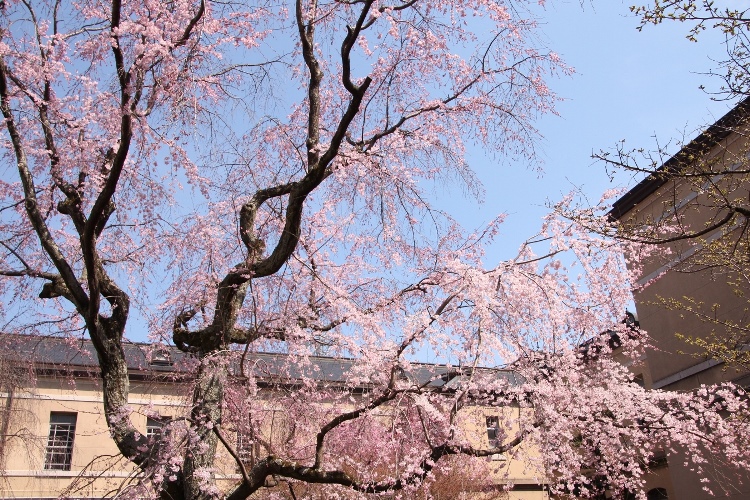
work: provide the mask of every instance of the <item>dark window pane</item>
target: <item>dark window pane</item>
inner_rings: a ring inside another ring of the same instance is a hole
[[[668,496],[667,491],[663,488],[654,488],[647,493],[647,500],[667,500]]]
[[[495,446],[499,435],[499,418],[496,416],[487,416],[486,419],[486,424],[488,439],[491,446]]]

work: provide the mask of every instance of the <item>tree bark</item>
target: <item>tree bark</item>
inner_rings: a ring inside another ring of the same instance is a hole
[[[189,500],[205,500],[219,498],[218,490],[213,472],[206,476],[207,472],[213,470],[218,439],[212,430],[214,425],[221,424],[224,389],[228,376],[228,364],[213,352],[202,357],[193,395],[193,407],[191,413],[191,442],[184,461],[183,469],[185,489],[185,498]]]

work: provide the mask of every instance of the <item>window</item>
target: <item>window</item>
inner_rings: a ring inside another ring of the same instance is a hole
[[[647,500],[668,500],[668,495],[666,489],[662,488],[655,488],[647,492]]]
[[[499,418],[496,416],[487,416],[486,421],[487,435],[490,446],[497,446],[497,441],[499,437]]]
[[[489,446],[494,447],[498,446],[498,440],[500,436],[499,429],[499,418],[496,416],[486,416],[486,424]],[[506,461],[507,459],[505,455],[500,453],[490,455],[490,461]]]
[[[155,441],[159,439],[165,422],[165,417],[158,416],[153,418],[151,417],[147,417],[146,433],[146,437],[151,440]]]
[[[647,464],[650,469],[655,469],[662,468],[668,466],[668,459],[666,454],[664,450],[658,450],[652,455]]]
[[[257,442],[252,437],[249,433],[239,432],[237,434],[237,445],[236,450],[239,457],[245,467],[253,467],[260,452],[260,448]]]
[[[163,349],[156,349],[151,355],[150,365],[154,366],[172,366],[173,363],[169,349],[161,348]]]
[[[46,452],[44,470],[58,470],[69,471],[71,469],[77,414],[71,413],[51,412],[50,417],[50,428]]]

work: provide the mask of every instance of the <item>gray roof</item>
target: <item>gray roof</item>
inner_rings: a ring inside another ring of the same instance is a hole
[[[90,340],[48,336],[0,334],[0,356],[18,362],[30,362],[39,370],[86,372],[97,372],[99,364],[94,347]],[[321,356],[310,356],[302,363],[290,363],[288,355],[277,353],[256,352],[247,354],[244,365],[263,383],[287,383],[310,378],[325,383],[347,383],[356,364],[354,359]],[[133,376],[166,376],[186,377],[194,373],[195,357],[172,346],[142,343],[125,343],[124,347],[128,368]],[[421,363],[410,363],[408,370],[402,372],[401,376],[421,385],[431,381],[428,386],[434,388],[455,389],[470,371],[444,365]],[[520,385],[523,381],[520,375],[512,370],[484,368],[477,368],[477,372],[514,386]]]
[[[97,355],[91,340],[46,336],[6,334],[0,334],[0,356],[19,362],[27,361],[32,362],[38,367],[47,368],[65,368],[71,370],[86,370],[97,369],[99,365]],[[137,371],[171,372],[182,371],[187,355],[174,348],[142,343],[126,343],[124,347],[127,363],[130,370]],[[169,363],[159,362],[159,352],[169,355]]]

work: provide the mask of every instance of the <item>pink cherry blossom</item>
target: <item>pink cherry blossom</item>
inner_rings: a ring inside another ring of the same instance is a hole
[[[601,332],[617,332],[622,355],[637,360],[649,338],[620,324],[638,265],[649,250],[597,238],[585,226],[550,214],[514,257],[489,264],[484,245],[500,235],[501,216],[473,234],[431,204],[433,185],[450,184],[479,199],[483,192],[464,154],[470,144],[534,162],[535,118],[555,111],[556,97],[547,84],[553,75],[570,73],[558,55],[535,44],[537,24],[521,2],[482,0],[263,3],[174,0],[50,2],[8,0],[0,15],[0,105],[4,118],[3,152],[8,166],[0,179],[0,287],[7,332],[84,334],[94,343],[100,364],[107,422],[121,453],[142,469],[142,482],[125,493],[136,498],[174,493],[187,498],[245,498],[276,477],[325,498],[351,498],[385,492],[408,499],[456,473],[480,482],[493,476],[485,457],[502,452],[526,464],[530,475],[561,493],[640,492],[647,470],[640,465],[660,450],[689,450],[697,473],[716,451],[740,467],[747,467],[747,404],[743,393],[731,386],[705,388],[692,395],[646,391],[635,384]],[[151,340],[172,344],[195,356],[184,361],[195,377],[188,412],[167,425],[157,446],[145,446],[131,419],[124,335],[138,336],[133,318],[147,324]],[[231,492],[219,492],[215,478],[221,459],[235,461],[237,434],[264,451]],[[495,443],[477,440],[478,408],[495,411],[501,425]],[[629,272],[623,254],[635,260]]]

